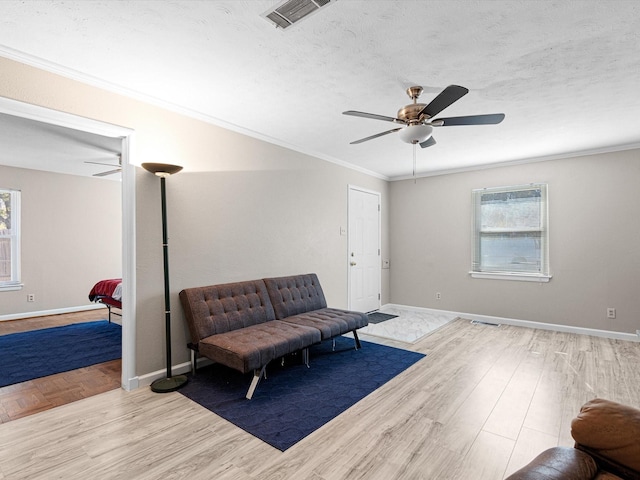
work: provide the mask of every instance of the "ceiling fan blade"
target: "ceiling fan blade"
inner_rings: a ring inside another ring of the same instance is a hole
[[[502,112],[498,114],[492,114],[469,116],[442,118],[437,119],[437,122],[441,122],[442,126],[471,125],[484,125],[497,124],[501,123],[505,116]],[[438,126],[437,123],[433,126]]]
[[[397,128],[380,133],[371,136],[358,140],[351,142],[349,143],[353,145],[355,144],[359,144],[367,141],[373,139],[392,133],[402,130],[402,127],[398,127],[400,128]]]
[[[405,122],[397,118],[375,114],[350,110],[342,113],[345,115],[355,116],[360,117],[391,122],[404,124]]]
[[[444,89],[444,90],[422,109],[419,115],[425,114],[432,118],[446,108],[467,94],[469,90],[467,88],[455,85],[450,85]]]
[[[109,163],[90,161],[84,161],[84,163],[91,164],[109,166],[118,167],[121,165],[117,164]]]
[[[99,173],[93,174],[93,176],[100,177],[109,175],[121,172],[121,169],[119,168],[117,169]]]
[[[433,135],[419,145],[423,148],[427,148],[427,147],[435,145],[436,143],[435,138],[434,140]]]

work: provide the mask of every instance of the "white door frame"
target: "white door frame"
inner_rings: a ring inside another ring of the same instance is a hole
[[[126,390],[137,388],[138,384],[135,373],[136,291],[136,272],[135,201],[135,168],[132,160],[133,152],[134,131],[127,128],[43,107],[15,100],[0,96],[0,113],[6,114],[91,133],[114,138],[122,138],[122,274],[123,278],[122,369],[121,386]]]
[[[347,225],[350,226],[350,207],[349,203],[350,193],[353,190],[375,195],[378,197],[378,204],[380,207],[378,210],[378,245],[381,250],[381,227],[382,229],[381,220],[381,194],[380,192],[364,188],[349,184],[348,187],[347,204],[348,202],[347,211],[348,215]],[[347,283],[348,287],[348,309],[352,309],[351,274],[352,269],[348,267],[351,260],[349,253],[351,250],[351,242],[352,240],[350,227],[348,228],[348,236],[347,245],[346,260],[348,275]],[[378,273],[378,284],[380,291],[380,297],[378,300],[378,309],[381,305],[382,273],[381,264],[380,268],[376,270]]]

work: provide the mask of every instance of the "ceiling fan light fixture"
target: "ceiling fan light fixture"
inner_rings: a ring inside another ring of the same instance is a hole
[[[433,129],[430,125],[424,124],[412,124],[414,125],[409,125],[399,131],[399,135],[402,141],[406,143],[413,144],[421,143],[427,140],[432,135]]]

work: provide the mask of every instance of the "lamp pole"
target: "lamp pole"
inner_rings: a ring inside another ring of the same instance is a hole
[[[161,204],[162,218],[164,285],[165,321],[166,363],[166,377],[154,381],[151,385],[151,390],[158,393],[164,393],[174,391],[180,388],[187,383],[188,379],[185,375],[172,376],[171,335],[171,318],[170,295],[169,272],[168,241],[168,237],[166,205],[166,178],[171,175],[179,172],[182,168],[181,166],[153,163],[143,163],[142,167],[146,170],[160,177],[161,191]]]

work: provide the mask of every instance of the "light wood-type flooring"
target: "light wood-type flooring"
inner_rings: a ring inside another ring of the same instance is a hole
[[[121,359],[95,365],[0,388],[0,424],[5,423],[59,406],[108,391],[120,388],[121,382]],[[107,319],[107,309],[99,309],[67,314],[63,314],[0,322],[0,335],[8,334],[97,320]],[[113,320],[120,323],[119,317],[113,316]]]
[[[285,452],[278,451],[176,392],[155,395],[147,387],[128,392],[119,389],[0,425],[0,480],[43,479],[86,480],[120,479],[313,480],[356,479],[388,480],[401,479],[432,479],[491,480],[502,479],[548,447],[558,445],[571,446],[570,422],[584,402],[597,396],[640,407],[640,343],[509,326],[473,325],[459,318],[408,347],[428,354],[424,359]],[[337,378],[335,382],[350,382],[349,378]]]

